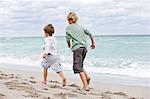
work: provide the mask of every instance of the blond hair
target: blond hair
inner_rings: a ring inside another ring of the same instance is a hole
[[[72,19],[75,23],[78,19],[77,15],[74,13],[74,12],[70,12],[67,17],[67,20]]]

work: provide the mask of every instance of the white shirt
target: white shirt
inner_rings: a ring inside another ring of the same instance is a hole
[[[57,45],[56,38],[53,36],[49,36],[44,38],[45,44],[45,51],[43,51],[47,54],[50,53],[52,55],[58,55],[57,49]]]

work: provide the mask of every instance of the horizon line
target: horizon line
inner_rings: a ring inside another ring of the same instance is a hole
[[[103,36],[150,36],[150,34],[138,34],[132,35],[134,34],[129,35],[131,34],[126,34],[124,35],[93,35],[94,37]],[[11,36],[7,37],[5,36],[0,36],[0,38],[14,38],[12,37],[17,38],[17,37],[20,38],[35,38],[44,37],[42,36]],[[57,37],[66,37],[62,35],[58,36],[60,35],[58,35],[54,36]]]

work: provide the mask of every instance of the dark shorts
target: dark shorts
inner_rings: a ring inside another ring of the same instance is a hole
[[[73,69],[75,74],[78,73],[83,72],[84,71],[83,67],[83,63],[87,52],[87,49],[83,47],[79,48],[74,51],[73,52]]]

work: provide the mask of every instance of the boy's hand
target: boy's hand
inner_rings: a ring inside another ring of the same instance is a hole
[[[95,44],[94,39],[91,33],[90,37],[91,41],[91,49],[94,49],[95,48]]]
[[[92,44],[91,47],[91,49],[94,49],[95,48],[95,44]]]

